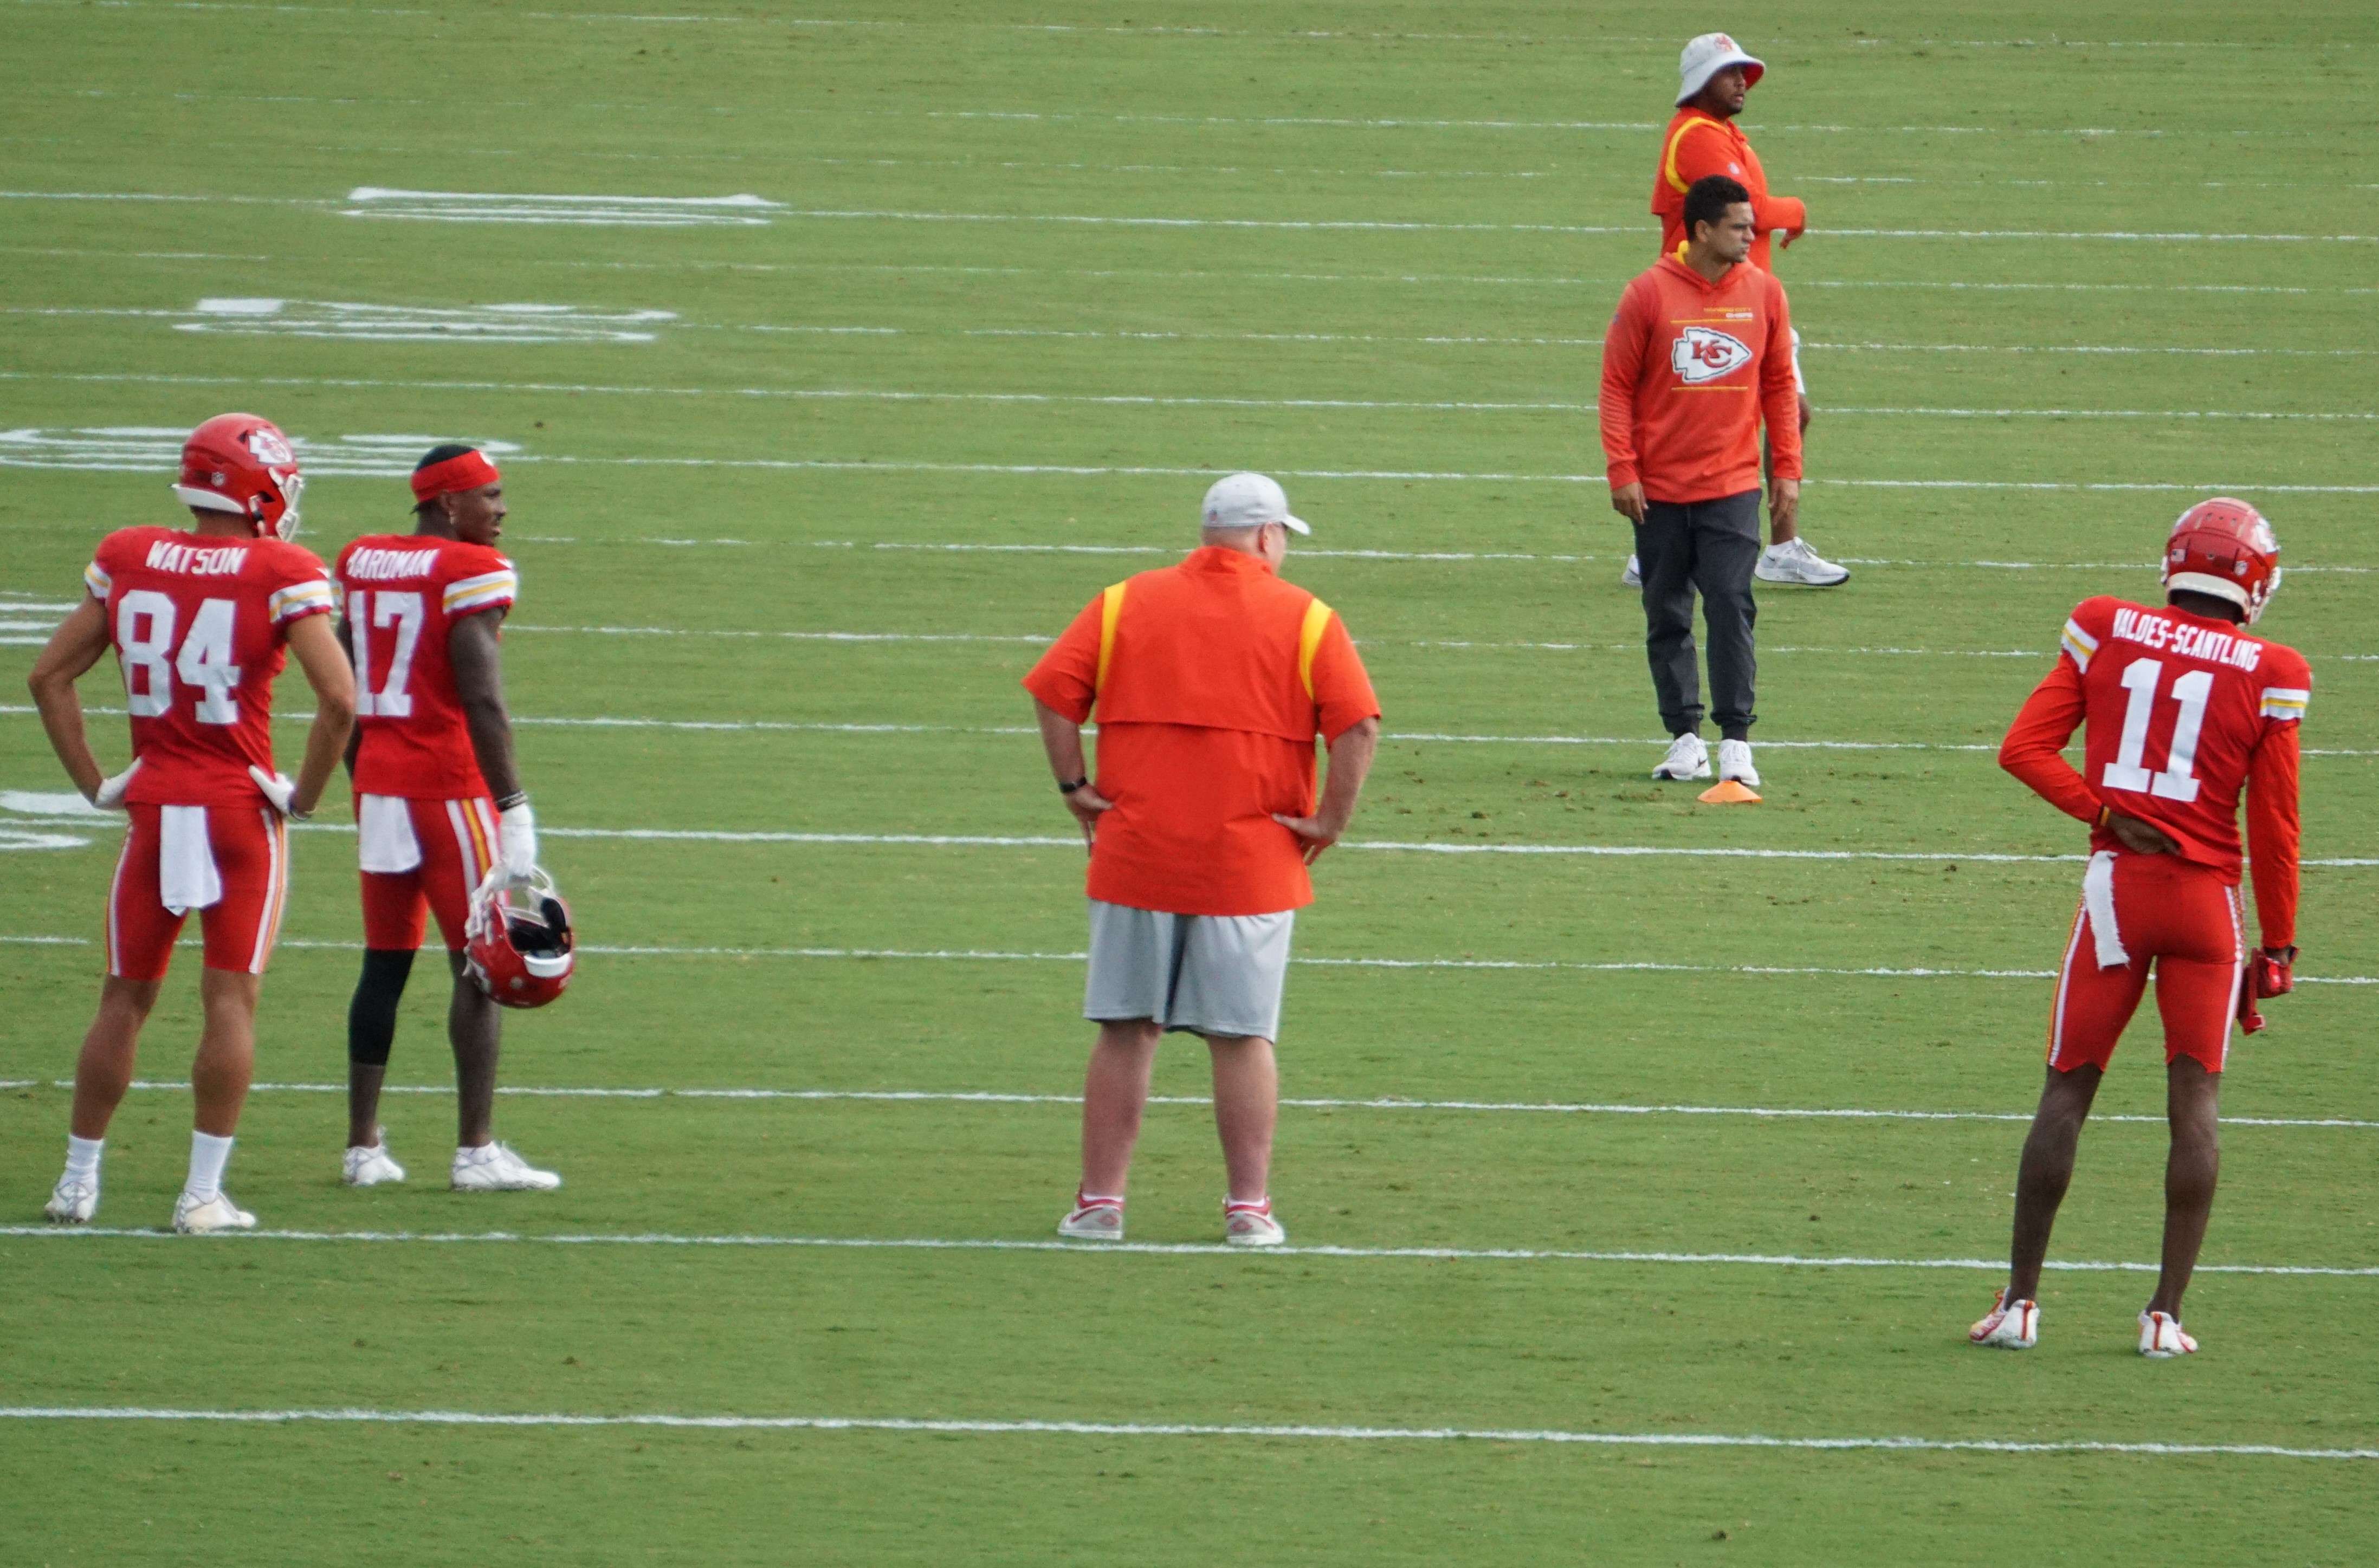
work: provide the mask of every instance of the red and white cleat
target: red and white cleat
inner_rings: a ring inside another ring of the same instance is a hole
[[[1286,1239],[1285,1228],[1274,1219],[1268,1198],[1258,1202],[1226,1201],[1225,1208],[1225,1241],[1230,1245],[1247,1247],[1266,1247],[1282,1245]]]
[[[1074,1209],[1058,1223],[1057,1233],[1062,1238],[1110,1242],[1122,1240],[1124,1236],[1124,1203],[1121,1198],[1086,1197],[1078,1189]]]
[[[2170,1358],[2197,1352],[2199,1345],[2195,1339],[2184,1332],[2179,1319],[2161,1311],[2143,1310],[2139,1316],[2140,1336],[2138,1349],[2141,1356],[2152,1358]]]
[[[2009,1298],[2008,1289],[2002,1286],[1996,1295],[1993,1309],[1969,1329],[1970,1343],[1979,1347],[2026,1349],[2035,1346],[2037,1337],[2038,1305],[2035,1300]]]

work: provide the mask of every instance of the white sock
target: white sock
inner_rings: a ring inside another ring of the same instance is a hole
[[[201,1200],[211,1199],[220,1193],[222,1176],[235,1142],[233,1137],[219,1137],[194,1130],[186,1190],[187,1194]]]
[[[69,1134],[67,1152],[64,1175],[66,1179],[97,1184],[104,1138],[85,1140]]]

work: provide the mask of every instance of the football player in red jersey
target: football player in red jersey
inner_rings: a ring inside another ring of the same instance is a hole
[[[357,537],[339,555],[333,575],[344,607],[338,633],[356,669],[358,725],[348,755],[356,799],[366,954],[349,1013],[349,1128],[343,1178],[352,1187],[405,1179],[382,1140],[377,1112],[400,1004],[429,914],[436,915],[454,981],[447,1024],[456,1068],[460,1131],[450,1176],[454,1190],[553,1189],[560,1176],[530,1166],[491,1133],[500,1041],[500,1007],[465,971],[465,927],[474,896],[491,871],[524,886],[537,868],[535,819],[518,775],[501,679],[499,628],[518,590],[513,564],[494,548],[507,513],[499,471],[478,449],[452,443],[432,448],[413,473],[416,532]]]
[[[2180,1305],[2204,1238],[2218,1174],[2216,1096],[2234,1019],[2252,1032],[2263,1026],[2253,1003],[2291,989],[2299,867],[2298,733],[2310,694],[2309,665],[2294,649],[2248,634],[2280,582],[2277,544],[2267,523],[2247,503],[2221,497],[2192,506],[2173,526],[2163,559],[2164,608],[2148,608],[2105,596],[2083,601],[2066,622],[2058,662],[2022,708],[2000,750],[2000,764],[2060,810],[2092,825],[2092,850],[2051,1012],[2047,1083],[2021,1159],[2009,1284],[1969,1336],[1977,1345],[2023,1349],[2035,1342],[2037,1284],[2056,1212],[2071,1181],[2080,1130],[2117,1041],[2142,999],[2153,967],[2166,1043],[2170,1136],[2160,1282],[2139,1320],[2139,1352],[2164,1358],[2198,1348],[2180,1325]],[[2243,790],[2262,948],[2250,957],[2241,935],[2239,805]],[[2085,729],[2084,770],[2078,774],[2059,754],[2077,725]]]
[[[131,820],[108,900],[108,974],[78,1063],[66,1167],[45,1209],[54,1222],[83,1224],[96,1212],[106,1127],[132,1080],[139,1033],[155,1001],[187,912],[200,911],[204,938],[203,1028],[192,1071],[197,1110],[187,1180],[173,1214],[181,1233],[251,1228],[255,1223],[220,1187],[252,1073],[256,1004],[286,898],[288,850],[284,819],[308,816],[336,767],[355,709],[352,675],[331,630],[332,594],[320,559],[293,544],[302,480],[289,443],[270,421],[235,413],[207,420],[186,442],[175,495],[194,514],[194,528],[133,527],[108,534],[84,573],[88,593],[51,637],[28,681],[53,748],[76,785],[95,806],[126,811]],[[130,714],[133,763],[106,777],[88,744],[75,683],[114,645]],[[286,651],[295,655],[317,699],[305,757],[295,783],[275,771],[269,727],[272,685]]]

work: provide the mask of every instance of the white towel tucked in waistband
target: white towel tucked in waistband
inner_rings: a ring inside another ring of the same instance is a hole
[[[212,852],[208,826],[208,807],[166,804],[161,808],[161,839],[159,871],[161,903],[175,916],[211,907],[222,899],[223,889]]]
[[[411,872],[422,864],[422,854],[410,817],[410,802],[401,798],[365,793],[358,802],[359,865],[362,872],[390,874]]]
[[[2096,960],[2101,969],[2127,967],[2131,960],[2121,942],[2115,914],[2113,878],[2115,853],[2102,850],[2090,856],[2083,881],[2083,905],[2095,937]]]

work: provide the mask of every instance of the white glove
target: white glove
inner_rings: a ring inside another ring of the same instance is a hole
[[[299,814],[293,809],[295,784],[287,777],[277,772],[269,774],[252,765],[247,769],[252,779],[276,810],[285,817],[299,820],[311,814]]]
[[[129,767],[115,775],[104,778],[91,799],[93,805],[102,810],[123,810],[125,797],[131,780],[142,765],[140,759],[136,758]]]
[[[537,864],[537,844],[534,814],[528,802],[522,802],[500,813],[500,836],[501,866],[508,882],[514,886],[525,886],[533,879]]]

